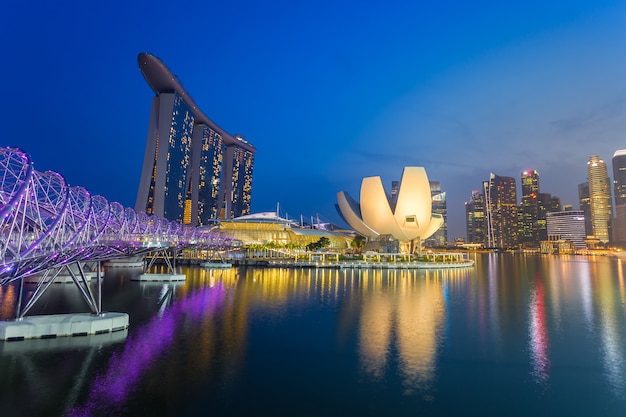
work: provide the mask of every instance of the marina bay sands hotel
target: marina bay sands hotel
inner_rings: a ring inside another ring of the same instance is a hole
[[[156,94],[153,98],[140,183],[134,210],[192,225],[206,225],[219,218],[229,219],[250,213],[253,162],[256,148],[239,135],[231,135],[218,126],[203,113],[175,76],[160,59],[150,53],[142,53],[138,55],[139,68],[148,84]]]

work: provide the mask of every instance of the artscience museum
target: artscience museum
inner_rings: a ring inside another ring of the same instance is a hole
[[[392,196],[386,193],[380,176],[367,177],[362,180],[359,203],[344,191],[337,193],[338,209],[344,220],[357,232],[366,237],[371,241],[392,239],[398,241],[402,252],[415,252],[420,248],[421,242],[435,233],[442,225],[444,221],[443,216],[432,212],[432,200],[429,182],[425,169],[421,167],[405,167],[402,175],[397,194]]]

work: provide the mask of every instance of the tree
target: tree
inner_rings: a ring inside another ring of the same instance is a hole
[[[326,247],[330,246],[331,242],[330,241],[327,237],[321,237],[318,241],[314,242],[312,242],[306,245],[306,249],[309,251],[316,251]]]
[[[361,251],[366,244],[367,243],[367,239],[361,235],[356,235],[350,244],[351,248],[353,248],[356,253],[361,253]]]

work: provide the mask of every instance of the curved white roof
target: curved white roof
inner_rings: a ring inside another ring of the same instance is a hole
[[[417,238],[426,239],[436,232],[443,223],[443,216],[432,213],[432,198],[427,174],[423,167],[405,167],[402,176],[395,206],[391,206],[386,194],[380,176],[367,177],[362,180],[360,195],[360,204],[352,200],[344,191],[337,194],[338,205],[343,217],[353,229],[364,236],[375,237],[382,235],[390,235],[402,242],[407,242]]]

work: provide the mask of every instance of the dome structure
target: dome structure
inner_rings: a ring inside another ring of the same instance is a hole
[[[400,182],[397,197],[393,202],[385,191],[380,176],[367,177],[362,180],[360,192],[360,203],[355,200],[344,191],[338,192],[337,197],[339,210],[344,219],[355,231],[371,239],[375,239],[383,235],[389,235],[402,243],[410,242],[416,239],[423,240],[434,234],[444,222],[443,215],[432,213],[432,200],[429,181],[425,169],[421,167],[405,167]]]

